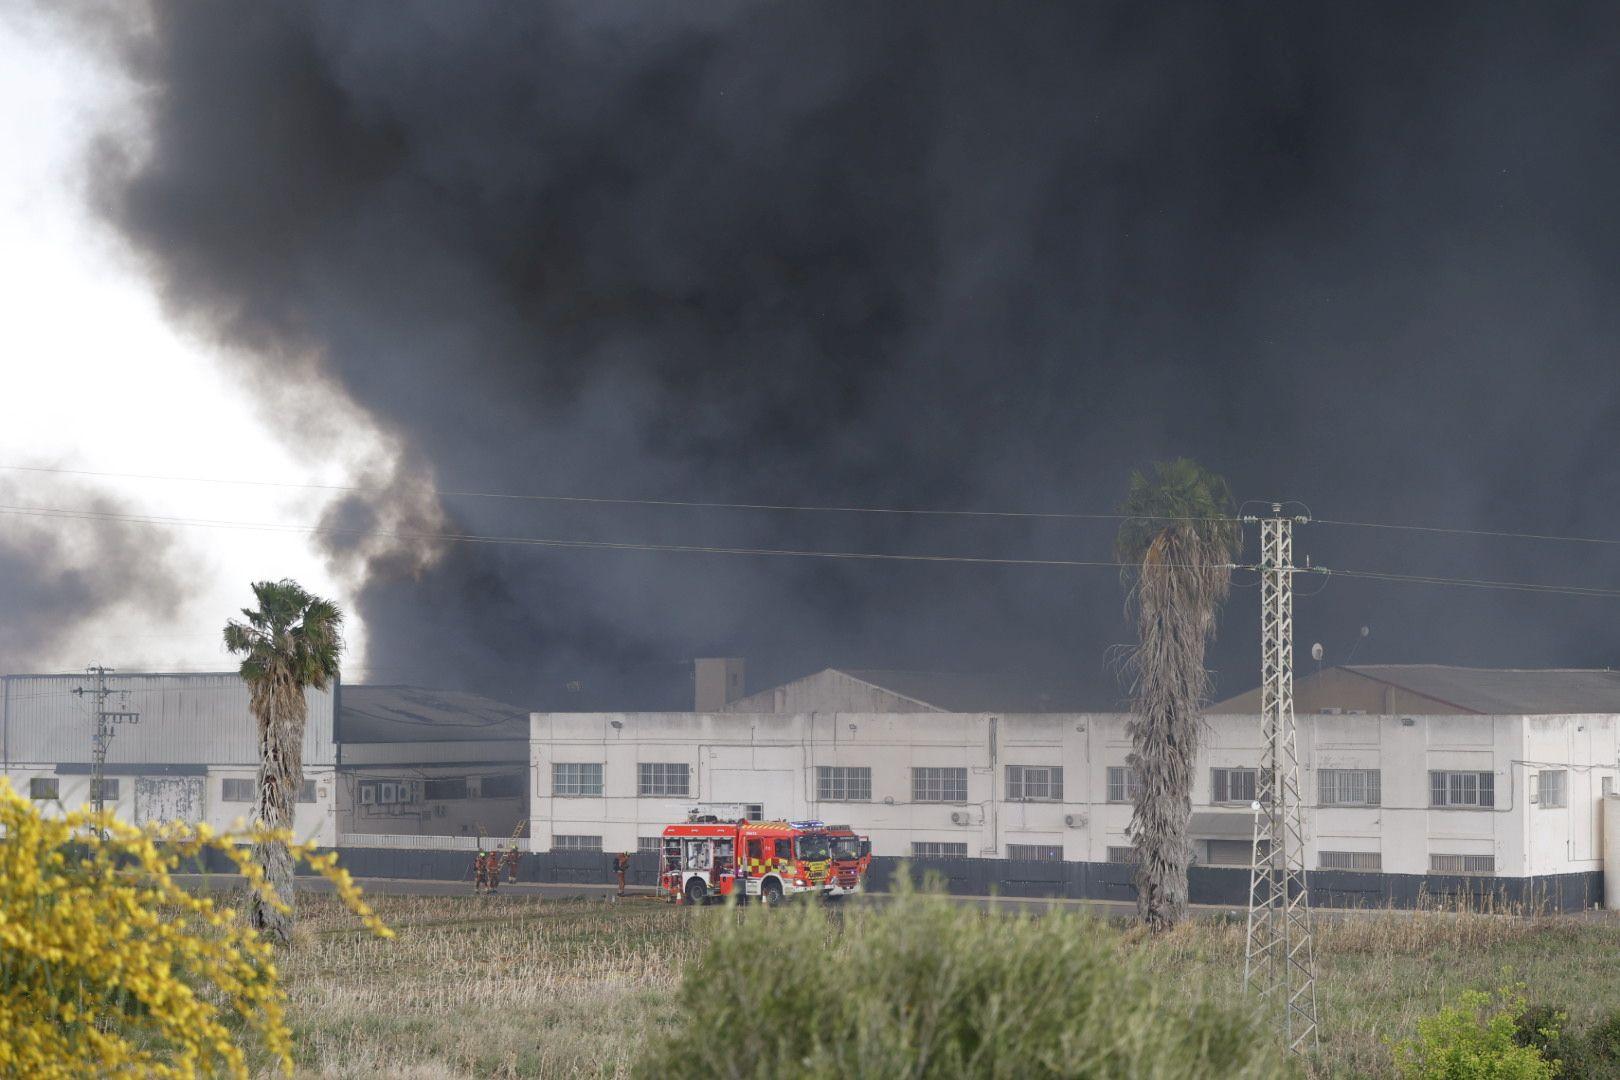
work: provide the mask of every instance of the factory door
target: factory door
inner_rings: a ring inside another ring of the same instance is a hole
[[[144,823],[151,821],[179,821],[195,823],[203,819],[203,777],[139,777],[135,785],[135,809],[137,822]]]

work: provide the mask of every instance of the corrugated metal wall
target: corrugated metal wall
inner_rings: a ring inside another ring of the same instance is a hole
[[[108,764],[257,764],[258,756],[256,725],[248,707],[248,689],[236,673],[128,674],[112,673],[106,677],[109,711],[139,712],[139,725],[118,724],[107,755]],[[89,762],[94,698],[73,694],[74,688],[94,686],[91,675],[17,675],[0,678],[0,747],[5,763]],[[334,761],[332,692],[307,691],[308,717],[303,750],[305,765],[332,765]]]

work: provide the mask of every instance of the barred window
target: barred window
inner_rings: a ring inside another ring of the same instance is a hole
[[[1129,864],[1136,862],[1135,848],[1131,846],[1108,846],[1106,850],[1106,861],[1110,863]]]
[[[1256,797],[1257,770],[1252,768],[1214,768],[1212,772],[1212,803],[1248,803],[1254,801]]]
[[[1467,855],[1431,854],[1430,872],[1438,874],[1493,875],[1495,871],[1494,855]]]
[[[1036,861],[1063,861],[1063,848],[1059,845],[1019,844],[1007,844],[1007,858],[1011,860]]]
[[[912,857],[936,859],[967,858],[967,843],[961,842],[912,841]]]
[[[298,803],[314,804],[317,798],[316,783],[313,779],[302,780],[297,799]]]
[[[1381,852],[1320,851],[1319,856],[1319,867],[1324,870],[1381,871]]]
[[[919,767],[912,769],[913,791],[912,797],[914,802],[936,802],[959,803],[967,801],[967,769],[962,767]]]
[[[1378,769],[1321,769],[1318,774],[1319,802],[1324,805],[1351,806],[1378,806],[1381,802],[1381,775]]]
[[[503,773],[483,776],[480,782],[480,797],[487,799],[520,798],[526,794],[525,776],[521,773]]]
[[[1006,769],[1006,796],[1009,801],[1040,801],[1061,802],[1063,798],[1063,770],[1061,766],[1028,766],[1008,765]]]
[[[254,801],[255,791],[255,781],[248,779],[234,778],[227,778],[222,781],[221,797],[223,802],[234,803],[248,803]]]
[[[638,764],[638,795],[646,797],[687,797],[690,793],[690,766],[685,763],[645,763]]]
[[[60,800],[60,782],[58,777],[37,777],[31,779],[29,783],[29,795],[32,800]]]
[[[424,801],[434,801],[466,800],[470,795],[467,777],[454,777],[452,778],[429,779],[424,782]],[[409,801],[403,798],[399,801]]]
[[[121,784],[118,778],[103,778],[99,783],[100,798],[104,801],[117,801],[120,797]],[[91,799],[95,800],[98,787],[97,781],[91,780]]]
[[[817,766],[817,785],[818,799],[826,801],[870,801],[872,796],[871,771],[870,767]]]
[[[1567,772],[1563,770],[1541,770],[1536,774],[1537,782],[1535,791],[1536,797],[1531,800],[1546,808],[1559,808],[1567,806]]]
[[[559,851],[601,852],[603,848],[601,835],[573,835],[557,834],[553,836],[552,851]]]
[[[643,854],[660,854],[663,848],[663,836],[639,836],[637,843],[637,852]]]
[[[569,763],[555,762],[553,766],[553,795],[565,797],[600,797],[603,792],[603,763]]]
[[[1490,772],[1462,771],[1430,771],[1431,807],[1453,807],[1494,808],[1494,775]]]
[[[1112,766],[1107,769],[1107,803],[1133,803],[1141,789],[1140,780],[1136,769],[1124,766]]]

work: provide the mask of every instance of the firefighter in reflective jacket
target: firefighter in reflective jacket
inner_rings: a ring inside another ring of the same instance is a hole
[[[630,864],[630,855],[626,852],[621,852],[615,857],[614,868],[617,879],[617,896],[621,897],[625,896],[626,882],[626,877]]]
[[[514,842],[505,853],[504,860],[508,883],[516,884],[520,855],[517,847]]]
[[[473,863],[473,869],[476,893],[481,893],[485,891],[487,879],[485,852],[478,850]]]

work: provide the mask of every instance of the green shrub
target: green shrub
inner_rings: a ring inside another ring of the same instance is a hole
[[[1515,991],[1501,990],[1495,997],[1480,991],[1464,991],[1458,1004],[1418,1021],[1418,1038],[1398,1043],[1394,1048],[1397,1075],[1404,1080],[1548,1080],[1558,1074],[1558,1064],[1548,1060],[1536,1045],[1521,1045],[1516,1039],[1520,1019],[1526,1012],[1523,1000]],[[1533,1034],[1545,1044],[1557,1039],[1556,1025],[1537,1028]]]
[[[1562,1036],[1556,1049],[1561,1068],[1559,1074],[1560,1080],[1620,1080],[1620,1012],[1611,1012],[1581,1031],[1566,1033]]]
[[[1117,936],[1090,918],[1058,913],[1032,917],[993,914],[953,905],[939,897],[904,891],[880,908],[847,910],[841,919],[813,907],[725,912],[736,923],[721,930],[685,977],[672,1031],[648,1042],[636,1073],[647,1078],[771,1077],[1281,1077],[1290,1070],[1239,1004],[1188,1004],[1176,970],[1147,971],[1139,960],[1119,958]]]

